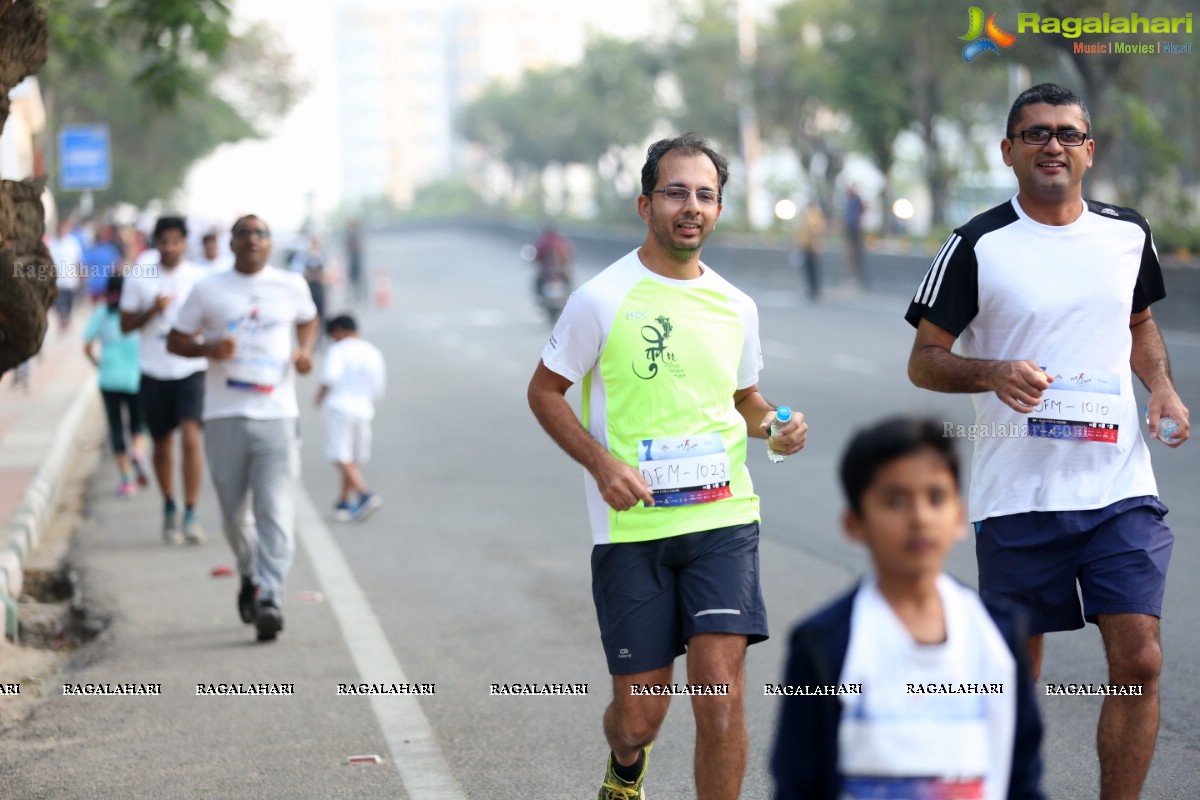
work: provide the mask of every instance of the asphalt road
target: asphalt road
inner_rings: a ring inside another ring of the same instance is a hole
[[[581,490],[582,472],[543,435],[525,404],[525,387],[549,330],[530,297],[531,270],[508,242],[462,231],[387,236],[372,241],[370,263],[388,268],[396,291],[393,311],[363,313],[364,334],[383,348],[390,370],[390,394],[376,422],[377,459],[367,473],[388,503],[385,514],[338,539],[402,663],[415,680],[438,680],[437,702],[421,702],[453,770],[470,796],[489,796],[496,785],[527,786],[534,797],[587,793],[602,771],[605,751],[599,723],[608,688],[592,609],[587,562],[590,544]],[[913,333],[901,317],[907,298],[857,294],[812,307],[799,293],[742,285],[759,303],[765,363],[760,385],[768,398],[804,411],[812,429],[806,451],[779,466],[755,457],[751,471],[763,500],[764,586],[775,636],[750,651],[748,670],[751,759],[743,796],[768,797],[766,761],[774,724],[775,705],[752,688],[778,678],[786,633],[795,620],[826,601],[865,569],[865,554],[841,535],[834,465],[847,436],[856,427],[891,412],[922,412],[965,424],[973,420],[969,398],[931,394],[911,387],[904,372]],[[1160,490],[1177,535],[1164,623],[1163,723],[1145,798],[1194,797],[1200,782],[1196,756],[1200,745],[1200,638],[1185,609],[1200,606],[1200,587],[1188,578],[1200,563],[1194,537],[1200,515],[1194,496],[1200,451],[1191,446],[1174,451],[1152,442]],[[1047,786],[1053,797],[1089,797],[1098,781],[1093,742],[1099,700],[1042,698],[1047,720]],[[654,751],[648,790],[662,798],[690,794],[692,726],[686,703],[676,703]],[[1092,627],[1049,638],[1043,679],[1050,682],[1105,680],[1099,633]],[[1175,376],[1184,399],[1200,407],[1200,337],[1168,336]],[[589,683],[588,698],[513,699],[487,697],[487,684],[504,681]],[[311,439],[305,448],[305,483],[322,509],[331,501],[328,467]],[[973,548],[964,543],[953,553],[949,570],[974,585]],[[581,279],[605,265],[580,264]]]
[[[607,753],[600,722],[610,691],[591,600],[582,470],[555,447],[529,413],[524,392],[550,328],[531,300],[532,273],[511,242],[470,230],[380,235],[368,240],[368,265],[388,271],[394,295],[391,309],[361,308],[362,334],[384,350],[390,387],[375,422],[375,457],[365,474],[386,505],[362,526],[337,525],[328,520],[336,489],[335,471],[323,459],[321,422],[312,404],[316,378],[300,380],[304,447],[300,547],[289,590],[288,625],[277,644],[257,648],[233,616],[233,585],[208,578],[211,564],[231,561],[216,528],[210,488],[201,500],[214,542],[165,554],[151,534],[156,516],[150,495],[125,508],[108,497],[111,466],[92,485],[94,520],[75,557],[106,607],[120,609],[102,649],[74,662],[64,680],[162,681],[165,687],[161,706],[51,698],[21,733],[0,740],[0,797],[56,797],[416,798],[593,797]],[[760,688],[779,679],[787,634],[794,622],[847,588],[866,567],[866,556],[840,533],[835,464],[850,431],[887,413],[922,412],[963,424],[973,421],[969,398],[930,394],[911,387],[904,370],[913,332],[901,318],[907,297],[867,294],[836,296],[816,307],[804,300],[797,291],[741,283],[759,304],[765,363],[760,385],[768,398],[804,412],[810,424],[809,447],[783,464],[771,465],[763,451],[752,456],[751,471],[763,503],[762,579],[773,635],[747,656],[747,711],[752,745],[743,798],[771,796],[766,766],[778,707]],[[1162,730],[1144,798],[1195,798],[1200,782],[1200,636],[1186,609],[1200,607],[1200,583],[1189,579],[1200,563],[1194,536],[1200,517],[1195,491],[1200,453],[1193,445],[1174,451],[1152,442],[1156,472],[1177,538],[1166,601]],[[1098,773],[1093,743],[1099,700],[1040,697],[1046,720],[1047,791],[1054,799],[1095,797]],[[675,702],[651,757],[647,794],[654,799],[692,797],[692,716],[683,698]],[[1105,677],[1099,637],[1095,628],[1049,638],[1044,676],[1047,682],[1102,682]],[[298,697],[226,701],[219,716],[187,687],[200,680],[296,682]],[[435,683],[436,694],[395,702],[333,696],[336,681]],[[1182,334],[1168,337],[1179,391],[1200,409],[1200,336]],[[528,698],[490,695],[491,683],[587,683],[588,695]],[[953,552],[948,571],[974,585],[974,555],[965,543]],[[382,753],[386,763],[354,770],[344,764],[351,753]],[[324,603],[300,602],[299,591],[322,591]],[[582,263],[581,279],[605,265]]]

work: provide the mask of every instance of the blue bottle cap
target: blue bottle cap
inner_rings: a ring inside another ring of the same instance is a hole
[[[792,412],[789,406],[779,406],[776,410],[776,420],[781,423],[786,423],[791,420]]]

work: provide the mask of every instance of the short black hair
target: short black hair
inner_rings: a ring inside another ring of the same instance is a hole
[[[107,279],[106,288],[106,294],[111,293],[120,293],[122,290],[124,277],[120,275],[112,275]]]
[[[234,223],[231,229],[231,233],[236,235],[244,222],[252,219],[260,221],[269,234],[270,230],[269,225],[262,218],[255,214],[247,214],[238,218]]]
[[[843,454],[840,466],[840,479],[847,503],[855,514],[862,512],[862,498],[880,470],[888,463],[923,450],[929,450],[942,459],[953,476],[957,488],[959,484],[960,460],[952,439],[944,433],[945,424],[929,418],[897,416],[887,418],[857,431],[852,437]]]
[[[209,231],[202,236],[202,242],[215,241],[217,240],[217,236],[215,232]]]
[[[1015,126],[1020,118],[1024,107],[1033,104],[1043,103],[1053,106],[1079,106],[1088,133],[1091,129],[1090,113],[1084,101],[1072,90],[1054,83],[1042,83],[1026,90],[1017,97],[1010,110],[1006,125],[1006,138],[1011,139],[1016,136]]]
[[[185,218],[181,216],[165,216],[159,218],[156,222],[153,232],[152,240],[156,240],[164,233],[169,230],[178,230],[185,239],[188,233]]]
[[[647,158],[642,170],[642,194],[650,194],[656,187],[659,162],[667,153],[677,150],[683,155],[688,156],[702,154],[708,156],[716,168],[718,177],[718,194],[722,194],[729,175],[728,161],[711,147],[706,140],[697,134],[689,132],[671,139],[663,139],[651,145],[647,152]]]
[[[342,330],[351,333],[357,332],[357,325],[355,320],[350,314],[341,314],[328,320],[326,324],[326,333],[332,336],[335,330]]]

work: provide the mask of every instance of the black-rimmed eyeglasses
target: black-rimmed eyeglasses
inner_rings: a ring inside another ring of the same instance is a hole
[[[233,236],[236,238],[248,238],[252,236],[260,240],[264,240],[270,238],[270,234],[267,230],[241,228],[233,232]]]
[[[664,188],[651,190],[648,194],[659,193],[672,202],[686,202],[688,197],[694,193],[687,188],[675,186],[669,186]],[[712,205],[719,204],[722,196],[713,190],[701,189],[694,192],[698,203],[702,205]]]
[[[1062,145],[1068,147],[1082,146],[1089,137],[1088,132],[1071,129],[1067,129],[1055,131],[1030,127],[1017,133],[1025,144],[1039,146],[1048,144],[1052,136]]]

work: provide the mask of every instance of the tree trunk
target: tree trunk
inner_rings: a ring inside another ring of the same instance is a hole
[[[42,239],[44,228],[44,210],[40,199],[45,183],[41,180],[0,181],[0,375],[25,361],[40,350],[47,327],[47,313],[57,297],[56,276],[49,253]],[[44,12],[31,0],[16,0],[12,2],[0,2],[0,131],[9,112],[8,92],[17,84],[40,69],[46,60],[48,31]]]

